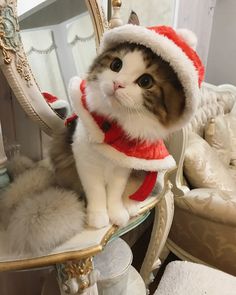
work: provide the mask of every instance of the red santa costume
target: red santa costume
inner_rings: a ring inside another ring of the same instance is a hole
[[[114,161],[121,166],[133,169],[147,171],[147,174],[142,185],[130,198],[139,201],[143,201],[151,192],[155,184],[157,175],[157,171],[170,169],[176,166],[175,161],[168,152],[164,144],[162,138],[153,143],[136,139],[130,139],[122,128],[116,122],[90,111],[87,107],[86,98],[86,88],[85,81],[81,81],[80,89],[81,93],[81,98],[77,105],[77,113],[88,132],[91,142],[96,150],[109,160]],[[129,42],[143,45],[149,48],[164,60],[167,61],[176,73],[183,87],[185,98],[185,108],[181,116],[175,125],[175,130],[182,128],[191,118],[197,107],[197,101],[199,93],[199,88],[203,79],[204,73],[204,68],[196,52],[188,44],[194,41],[195,37],[192,32],[185,30],[175,31],[169,27],[163,26],[148,28],[131,25],[125,25],[106,32],[102,39],[100,47],[100,53],[123,42]]]

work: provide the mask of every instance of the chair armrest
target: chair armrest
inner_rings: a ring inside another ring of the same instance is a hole
[[[198,189],[192,189],[186,194],[180,197],[175,198],[175,205],[178,207],[195,215],[212,220],[212,221],[234,226],[236,225],[236,217],[235,213],[236,199],[236,191],[223,191],[218,189],[210,188],[200,188]]]

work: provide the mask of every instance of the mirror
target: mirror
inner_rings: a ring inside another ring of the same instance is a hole
[[[41,128],[49,134],[55,129],[64,128],[64,122],[49,106],[42,95],[42,91],[49,92],[67,101],[67,85],[70,78],[75,75],[84,76],[92,58],[96,55],[96,47],[99,43],[100,38],[107,25],[99,0],[36,0],[32,1],[0,0],[0,67],[19,102],[27,115],[31,117]],[[29,266],[31,257],[20,257],[4,252],[4,243],[6,239],[4,227],[1,222],[0,227],[0,259],[1,269],[14,269]],[[100,232],[98,236],[94,233],[92,239],[95,249],[99,246],[110,227],[110,226]],[[42,264],[48,264],[47,259],[42,258]],[[68,255],[73,255],[72,250],[67,248]],[[80,242],[82,249],[88,247]],[[20,17],[17,16],[17,3]],[[74,246],[77,251],[77,241]],[[0,219],[3,217],[1,209]],[[59,248],[58,253],[62,252]]]
[[[37,0],[31,1],[17,0],[0,0],[0,63],[1,69],[13,91],[18,101],[28,116],[40,126],[43,131],[50,135],[52,130],[64,128],[63,120],[50,107],[42,95],[42,91],[47,91],[59,96],[60,99],[67,99],[66,89],[69,78],[77,73],[75,64],[72,63],[75,54],[77,49],[72,50],[73,46],[78,45],[80,41],[86,43],[87,41],[91,43],[91,55],[96,52],[94,42],[98,45],[101,36],[107,24],[101,5],[99,0]],[[76,21],[80,22],[78,34],[83,31],[84,35],[78,35],[78,41],[72,38],[77,34],[68,32],[76,31]],[[68,47],[69,56],[63,54],[64,50],[61,46]],[[17,2],[19,5],[18,9],[21,15],[19,20],[17,16]],[[19,21],[23,31],[21,38],[20,36]],[[34,55],[38,54],[37,58],[41,62],[35,62]],[[25,41],[25,47],[27,52],[25,52],[21,39]],[[81,68],[81,58],[76,67]],[[29,65],[26,55],[28,54],[31,65]],[[78,21],[77,17],[78,15],[84,15]],[[88,28],[83,25],[87,20]],[[47,81],[43,76],[51,77]],[[54,71],[49,74],[48,68]],[[89,22],[89,14],[93,20]],[[63,3],[66,3],[66,7],[62,7]],[[41,57],[39,58],[39,52],[41,52]],[[44,69],[40,73],[39,69]],[[50,44],[50,48],[46,47]],[[85,63],[82,67],[86,67]]]
[[[21,37],[26,55],[34,75],[41,91],[49,93],[65,101],[69,102],[67,92],[67,88],[70,78],[77,75],[84,77],[92,60],[96,55],[96,46],[95,35],[91,18],[84,0],[58,0],[50,1],[43,1],[43,5],[36,7],[19,16],[19,22],[21,30]],[[18,7],[24,6],[25,1],[19,0]]]

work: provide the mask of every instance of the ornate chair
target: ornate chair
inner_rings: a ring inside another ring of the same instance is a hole
[[[204,140],[204,131],[209,130],[210,135],[215,132],[214,120],[218,120],[217,116],[224,118],[235,108],[236,96],[236,88],[231,85],[214,86],[206,83],[202,86],[199,108],[195,116],[187,127],[176,133],[169,139],[169,149],[178,164],[178,168],[172,179],[173,186],[173,190],[175,197],[175,210],[173,222],[167,244],[167,248],[181,259],[206,264],[235,275],[236,271],[235,258],[236,260],[235,233],[235,188],[236,186],[235,177],[230,181],[232,175],[235,175],[235,168],[231,165],[222,164],[212,147],[205,148],[207,144]],[[219,149],[225,140],[225,136],[228,131],[226,127],[223,132],[218,129],[220,143],[215,147]],[[211,152],[215,155],[213,159]],[[191,146],[192,143],[198,143]],[[227,170],[224,176],[225,169]]]
[[[61,286],[69,278],[76,278],[78,284],[81,292],[87,287],[85,294],[96,294],[96,284],[90,280],[91,276],[89,274],[93,272],[93,258],[97,253],[101,252],[109,241],[113,240],[136,227],[144,221],[149,215],[152,208],[155,208],[155,217],[151,237],[146,255],[141,268],[141,275],[146,285],[150,282],[151,274],[159,265],[159,256],[167,238],[173,215],[173,200],[170,183],[168,179],[170,171],[167,171],[164,178],[164,187],[161,193],[144,201],[137,217],[131,220],[125,228],[120,228],[111,224],[104,228],[98,230],[87,228],[82,232],[49,253],[45,253],[42,257],[23,258],[5,256],[0,253],[0,271],[20,270],[43,267],[54,265],[63,270],[63,279],[60,278]],[[63,120],[61,120],[49,106],[44,99],[34,77],[27,61],[19,35],[19,29],[16,11],[16,0],[0,0],[0,67],[14,93],[15,96],[25,112],[42,130],[50,136],[53,130],[64,128]],[[109,28],[101,7],[98,0],[86,0],[86,4],[93,21],[95,35],[97,44],[99,44],[100,38],[104,30]],[[115,16],[111,21],[112,26],[120,24],[118,11],[122,1],[113,1],[113,5],[116,12]],[[4,161],[0,162],[2,168],[4,165]],[[1,157],[4,152],[0,149]],[[73,273],[72,268],[76,270]]]

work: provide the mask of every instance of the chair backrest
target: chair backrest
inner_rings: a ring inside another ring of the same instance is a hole
[[[217,116],[217,115],[229,113],[232,109],[236,100],[236,87],[231,85],[225,85],[215,86],[207,83],[203,83],[200,94],[199,100],[200,100],[198,109],[195,115],[189,124],[184,128],[179,131],[172,134],[167,140],[167,144],[169,151],[175,159],[178,166],[176,173],[172,177],[172,182],[174,186],[173,190],[176,196],[184,195],[190,189],[183,183],[183,166],[185,151],[187,145],[188,139],[188,133],[192,131],[198,134],[203,137],[204,133],[204,128],[209,119]]]

